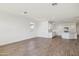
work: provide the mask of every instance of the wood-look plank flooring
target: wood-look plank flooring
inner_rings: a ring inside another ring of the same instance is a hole
[[[34,38],[27,40],[22,41],[10,44],[2,46],[0,46],[0,56],[79,56],[79,39],[75,40],[77,39],[66,40],[68,39],[62,39],[59,37],[57,37],[52,39],[42,38]]]

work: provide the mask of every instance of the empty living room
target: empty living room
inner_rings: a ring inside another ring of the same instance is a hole
[[[0,3],[0,56],[79,56],[79,3]]]

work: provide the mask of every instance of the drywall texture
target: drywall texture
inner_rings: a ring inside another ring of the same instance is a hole
[[[42,21],[44,22],[40,22],[39,25],[37,35],[38,37],[42,37],[51,38],[52,37],[52,33],[50,32],[48,32],[48,21]]]
[[[0,45],[2,45],[13,42],[20,41],[26,39],[27,39],[35,37],[36,29],[37,24],[36,21],[33,21],[33,18],[31,18],[28,16],[26,17],[18,15],[20,16],[18,16],[6,13],[1,13],[0,16]],[[35,24],[35,27],[32,31],[30,28],[30,22],[34,22]]]

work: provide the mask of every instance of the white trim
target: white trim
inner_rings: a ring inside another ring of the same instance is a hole
[[[0,47],[1,46],[9,44],[21,41],[33,38],[36,38],[33,36],[31,37],[27,37],[23,39],[19,39],[15,41],[10,41],[2,43],[0,43]]]

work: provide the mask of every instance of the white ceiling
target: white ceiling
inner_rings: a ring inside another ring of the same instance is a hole
[[[56,21],[65,20],[63,21],[68,20],[73,18],[74,20],[74,16],[76,19],[76,16],[78,21],[79,11],[79,3],[58,3],[58,5],[56,6],[52,6],[51,3],[0,3],[0,11],[3,12],[1,11],[6,12],[13,14],[19,15],[26,16],[28,15],[36,19],[37,20],[52,20]],[[27,13],[28,14],[24,15],[24,11],[27,11]]]

